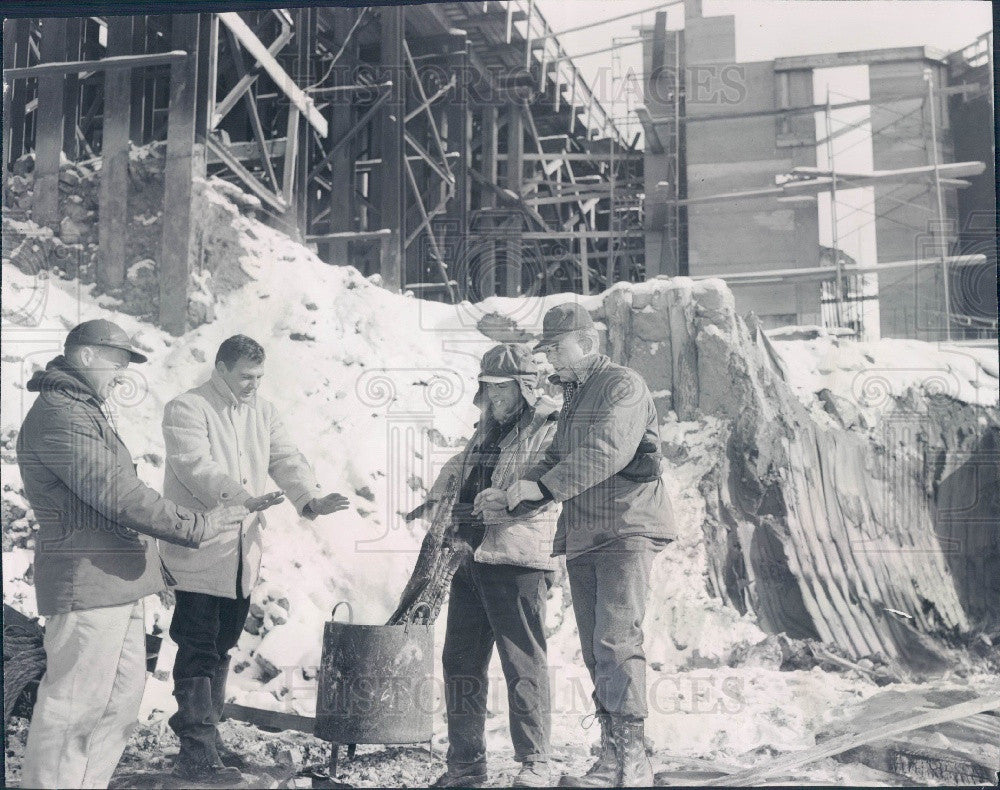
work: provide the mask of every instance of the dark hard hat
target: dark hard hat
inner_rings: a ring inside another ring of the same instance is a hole
[[[543,328],[541,340],[535,345],[534,350],[537,351],[554,344],[564,335],[574,331],[590,329],[594,328],[594,322],[588,310],[575,302],[569,302],[555,306],[547,311],[543,319]]]
[[[132,363],[143,363],[147,361],[147,356],[135,350],[134,344],[128,334],[119,325],[104,319],[96,319],[80,323],[70,331],[65,340],[64,348],[83,345],[100,346],[120,349],[128,352]]]

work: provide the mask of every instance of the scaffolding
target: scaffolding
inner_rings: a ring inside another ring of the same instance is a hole
[[[58,234],[58,175],[60,159],[102,158],[98,282],[108,290],[121,285],[128,264],[123,241],[128,236],[129,146],[162,145],[165,151],[162,251],[156,261],[160,288],[160,324],[177,335],[185,330],[189,274],[196,257],[176,240],[192,237],[191,186],[196,176],[222,177],[258,198],[268,222],[314,247],[325,262],[380,274],[385,287],[443,301],[605,288],[617,277],[644,278],[643,236],[636,222],[643,159],[610,116],[533,0],[486,1],[401,6],[315,7],[211,13],[4,20],[4,184],[9,166],[25,153],[33,152],[38,180],[31,217]]]

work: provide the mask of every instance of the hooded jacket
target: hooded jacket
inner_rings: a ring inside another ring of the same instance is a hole
[[[138,479],[131,454],[102,411],[100,398],[61,355],[31,377],[26,390],[39,394],[20,427],[17,443],[17,456],[24,489],[40,527],[35,542],[35,588],[39,613],[46,616],[78,610],[129,603],[164,589],[166,580],[153,538],[196,548],[204,537],[205,517],[168,500]]]
[[[536,508],[524,516],[512,516],[499,523],[487,524],[484,539],[474,553],[475,561],[488,564],[505,564],[543,570],[553,570],[557,567],[552,551],[556,525],[555,507]],[[492,488],[505,489],[522,477],[526,470],[541,460],[556,430],[556,407],[550,400],[533,398],[535,405],[526,407],[516,425],[500,440],[500,452],[492,477]],[[472,449],[478,446],[488,429],[488,419],[485,414],[465,448],[446,462],[429,493],[427,503],[433,503],[444,495],[453,476],[459,490],[474,466],[469,460]]]

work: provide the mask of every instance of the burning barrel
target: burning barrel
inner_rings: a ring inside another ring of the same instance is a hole
[[[325,624],[314,731],[316,736],[334,744],[334,761],[338,744],[406,744],[431,741],[434,697],[433,674],[433,625],[412,622],[390,625],[359,625],[353,623],[353,613],[347,601],[334,606],[330,621]],[[336,622],[334,618],[341,605],[348,609],[348,622]]]

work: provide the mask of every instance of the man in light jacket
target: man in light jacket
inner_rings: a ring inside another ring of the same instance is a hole
[[[584,777],[563,776],[562,783],[569,786],[627,787],[653,785],[652,770],[644,749],[644,720],[647,713],[642,624],[649,591],[650,572],[654,554],[676,536],[672,514],[662,479],[657,413],[649,390],[639,374],[599,353],[599,338],[588,311],[575,303],[554,306],[543,318],[543,336],[536,348],[544,350],[563,388],[564,400],[555,436],[543,460],[507,489],[509,509],[552,501],[563,503],[555,539],[555,553],[565,555],[583,657],[594,683],[594,699],[601,728],[601,753]]]
[[[236,335],[221,343],[210,379],[167,403],[162,424],[166,448],[165,493],[196,511],[209,510],[221,502],[235,502],[258,512],[288,497],[300,516],[310,519],[347,508],[347,499],[338,493],[322,496],[310,464],[292,442],[274,405],[256,394],[263,374],[264,349],[248,336]],[[236,645],[247,617],[252,589],[258,580],[262,549],[263,514],[256,512],[240,531],[210,542],[197,552],[170,545],[161,546],[162,558],[177,583],[176,604],[169,633],[178,646],[173,672],[178,710],[168,721],[180,739],[181,748],[175,763],[175,774],[198,783],[226,784],[240,781],[237,756],[226,749],[216,728],[223,709],[230,650]],[[276,482],[282,492],[266,493],[269,477]]]
[[[39,686],[25,750],[21,786],[27,788],[106,788],[137,720],[146,680],[146,657],[143,597],[165,590],[165,575],[152,537],[197,552],[199,545],[236,535],[247,508],[233,505],[205,514],[164,498],[139,480],[130,454],[119,436],[107,403],[128,364],[146,362],[123,329],[108,320],[93,320],[78,325],[66,336],[64,353],[31,377],[26,390],[38,394],[17,435],[17,458],[25,491],[39,524],[34,550],[35,588],[39,613],[45,616],[46,671]]]
[[[544,627],[546,602],[556,566],[551,550],[556,518],[548,509],[536,509],[526,518],[507,513],[505,488],[542,457],[555,431],[555,404],[540,399],[536,391],[538,368],[527,346],[504,343],[488,350],[482,359],[479,388],[474,401],[483,414],[467,447],[444,466],[427,499],[431,504],[441,498],[449,485],[458,485],[458,495],[451,515],[458,534],[475,549],[453,576],[449,597],[448,620],[442,658],[448,721],[447,772],[436,781],[435,787],[477,787],[487,782],[485,730],[489,664],[496,645],[507,685],[511,737],[516,759],[523,765],[512,786],[549,786],[549,684]]]

